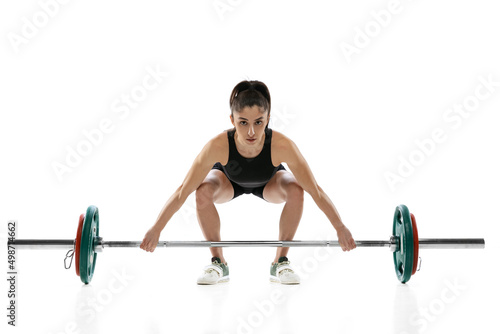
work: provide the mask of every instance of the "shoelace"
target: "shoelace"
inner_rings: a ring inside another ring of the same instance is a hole
[[[212,268],[209,268],[204,271],[208,274],[210,274],[215,271],[217,274],[218,276],[219,274],[216,270]]]
[[[289,268],[286,268],[279,272],[281,273],[279,274],[288,272],[294,274],[294,271],[293,270]],[[277,270],[279,266],[285,264],[289,265],[291,263],[288,261],[284,261],[280,263],[278,263],[277,268]]]
[[[219,276],[219,272],[213,268],[208,268],[204,270],[206,271],[205,272],[209,274],[213,271],[215,271]],[[221,264],[217,262],[212,262],[212,265],[215,265],[222,269]]]

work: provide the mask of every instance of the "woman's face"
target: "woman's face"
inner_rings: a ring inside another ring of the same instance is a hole
[[[262,113],[263,108],[256,106],[245,107],[238,112],[234,112],[234,120],[231,115],[231,121],[236,130],[237,139],[243,143],[254,146],[260,146],[265,138],[265,133],[264,135],[265,128],[269,121],[269,112]]]

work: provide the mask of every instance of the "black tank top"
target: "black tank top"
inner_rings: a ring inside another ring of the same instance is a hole
[[[227,133],[229,145],[229,156],[227,164],[223,166],[224,172],[230,180],[245,188],[254,188],[264,186],[274,175],[278,169],[283,168],[281,164],[277,167],[273,166],[271,158],[271,148],[272,130],[268,128],[265,131],[265,139],[262,151],[255,158],[246,158],[240,155],[237,150],[234,137],[235,129],[227,130]]]

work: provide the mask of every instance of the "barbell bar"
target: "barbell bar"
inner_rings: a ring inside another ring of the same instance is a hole
[[[414,215],[410,213],[407,207],[402,204],[396,207],[393,222],[393,234],[389,240],[359,240],[355,241],[357,247],[388,247],[393,254],[394,265],[398,279],[402,283],[406,283],[415,272],[419,253],[419,249],[482,249],[486,247],[484,238],[440,239],[419,239]],[[81,239],[56,239],[9,239],[8,244],[13,246],[17,249],[68,249],[73,251],[71,256],[66,255],[66,258],[76,256],[78,260],[77,273],[83,283],[88,284],[92,280],[98,252],[102,252],[105,248],[129,248],[140,247],[142,241],[104,241],[99,235],[99,215],[97,207],[89,206],[85,215],[81,215],[77,234]],[[244,240],[240,241],[159,241],[157,248],[180,247],[340,247],[339,242],[335,240],[294,240],[290,241],[282,240]]]
[[[291,241],[281,240],[242,240],[240,241],[159,241],[157,247],[258,247],[340,247],[338,240],[295,240]],[[475,238],[465,239],[424,239],[420,238],[419,243],[419,249],[482,249],[485,245],[484,239]],[[8,244],[15,245],[17,249],[73,249],[76,240],[68,239],[17,239],[13,242]],[[96,252],[102,252],[104,248],[138,248],[143,241],[105,241],[100,238],[95,245]],[[357,247],[394,247],[397,241],[393,240],[357,240],[355,242]]]

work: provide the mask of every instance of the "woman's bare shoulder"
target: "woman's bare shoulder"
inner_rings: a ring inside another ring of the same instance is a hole
[[[227,159],[229,154],[229,147],[228,142],[227,131],[232,129],[228,129],[218,134],[209,140],[206,147],[209,147],[210,155],[217,161],[224,165],[227,163]]]
[[[278,149],[282,149],[288,147],[289,147],[290,143],[292,142],[291,139],[282,133],[273,129],[272,141],[272,145]]]
[[[288,151],[292,146],[292,140],[282,133],[273,129],[272,141],[271,146],[271,157],[273,166],[278,166],[279,164],[284,162],[286,163]]]
[[[232,129],[227,129],[213,137],[210,141],[212,144],[218,147],[227,147],[228,145],[228,137],[227,132],[231,130]]]

